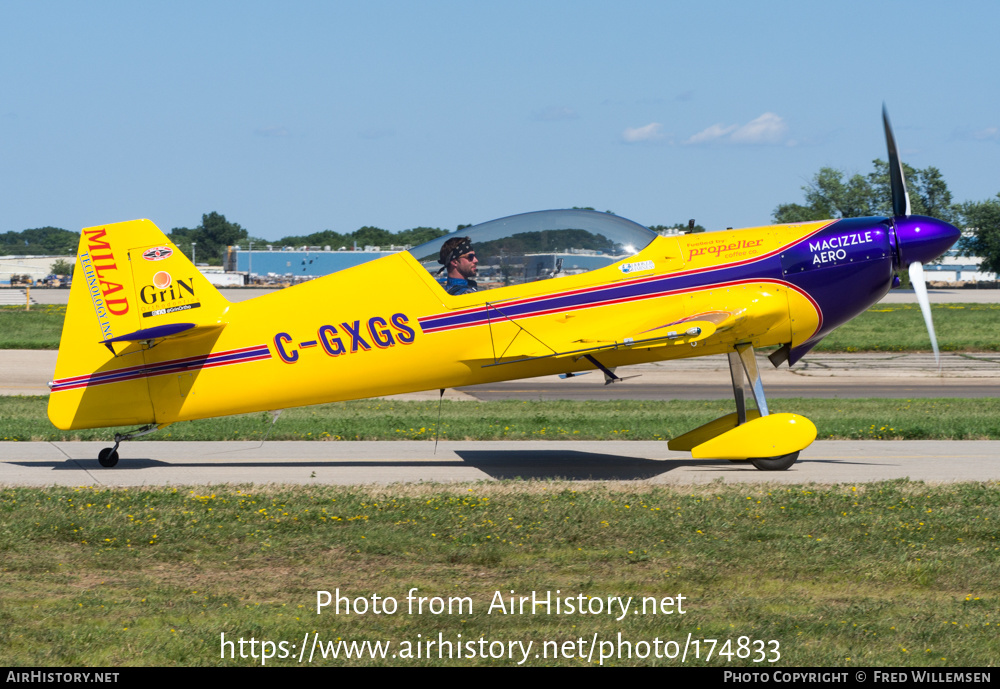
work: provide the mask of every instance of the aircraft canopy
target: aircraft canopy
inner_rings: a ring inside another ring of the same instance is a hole
[[[410,249],[410,253],[432,274],[437,275],[442,268],[438,261],[442,245],[453,237],[469,237],[479,262],[477,280],[482,288],[497,287],[582,273],[624,260],[641,251],[657,236],[654,232],[634,222],[609,213],[575,209],[541,211],[511,216],[469,227]]]

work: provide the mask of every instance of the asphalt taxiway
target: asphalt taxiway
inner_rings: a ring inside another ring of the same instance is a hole
[[[435,453],[433,441],[339,442],[195,442],[147,441],[124,444],[120,449],[121,460],[115,468],[101,468],[95,456],[108,443],[92,442],[0,443],[0,485],[39,486],[166,486],[224,484],[373,484],[486,481],[516,479],[590,481],[640,481],[658,484],[701,484],[719,480],[738,483],[860,483],[905,478],[936,483],[963,481],[1000,481],[1000,441],[818,441],[801,453],[799,460],[788,471],[759,472],[750,463],[693,459],[686,453],[669,451],[665,442],[635,441],[612,443],[597,441],[489,441],[441,442]]]

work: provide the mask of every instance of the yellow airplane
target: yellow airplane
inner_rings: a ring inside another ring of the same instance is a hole
[[[237,303],[226,300],[152,222],[144,219],[83,229],[48,409],[51,422],[61,430],[139,425],[137,431],[115,435],[115,444],[98,455],[103,467],[116,466],[120,443],[180,421],[547,375],[602,371],[608,383],[621,381],[614,370],[622,365],[727,353],[737,411],[671,440],[668,447],[700,457],[751,461],[759,470],[786,470],[816,437],[816,427],[802,415],[769,412],[753,350],[777,345],[770,362],[794,364],[829,332],[874,304],[900,279],[893,272],[908,265],[937,352],[921,268],[958,240],[957,228],[932,218],[911,215],[902,172],[888,120],[883,111],[892,178],[893,216],[845,219],[666,237],[616,215],[578,210],[552,210],[513,216],[465,229],[454,236],[470,238],[445,245],[452,235],[277,292]],[[434,272],[472,262],[503,286],[475,291],[446,290]],[[757,409],[747,406],[747,383]]]

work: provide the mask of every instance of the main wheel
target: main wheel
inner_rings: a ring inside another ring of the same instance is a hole
[[[119,457],[118,452],[112,448],[104,448],[99,452],[98,460],[101,466],[109,468],[113,467],[118,463]]]
[[[789,469],[799,457],[799,452],[795,452],[784,455],[772,457],[753,458],[750,460],[758,470],[767,471],[779,471]]]

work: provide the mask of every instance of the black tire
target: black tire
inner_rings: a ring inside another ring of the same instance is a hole
[[[99,463],[104,467],[110,468],[115,466],[118,462],[119,458],[117,451],[112,448],[105,448],[100,451],[98,458]]]
[[[750,460],[758,470],[767,471],[780,471],[789,469],[799,457],[799,452],[795,452],[789,454],[772,457],[753,458]]]

